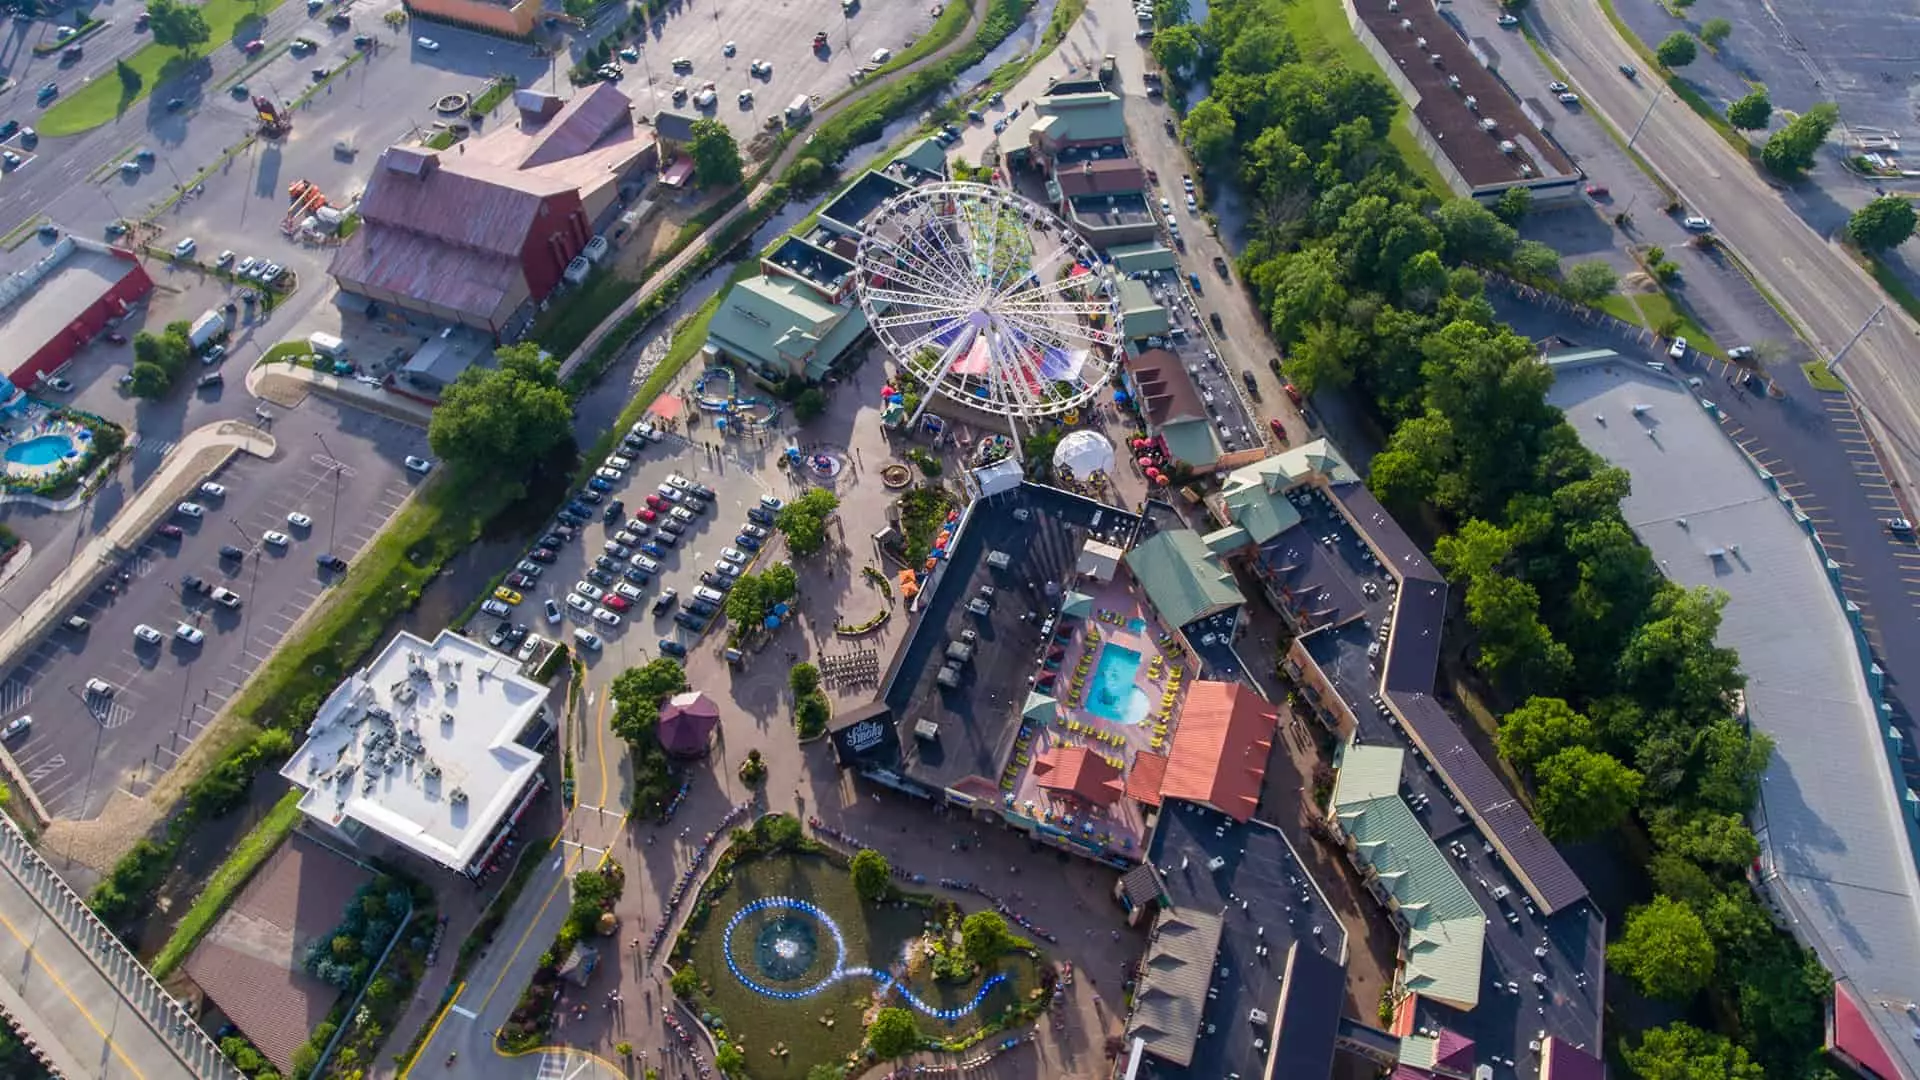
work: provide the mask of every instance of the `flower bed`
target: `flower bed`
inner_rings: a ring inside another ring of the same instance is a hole
[[[890,608],[883,608],[873,617],[859,624],[850,624],[836,623],[835,628],[836,634],[843,637],[858,637],[870,633],[885,623],[890,617]]]

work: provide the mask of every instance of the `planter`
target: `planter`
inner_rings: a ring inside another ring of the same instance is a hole
[[[859,637],[870,633],[885,623],[890,616],[890,609],[883,609],[875,617],[862,623],[854,625],[840,624],[836,623],[835,631],[838,636],[845,637]]]
[[[912,473],[908,467],[899,463],[890,463],[882,468],[881,475],[884,486],[889,489],[902,489],[912,482]]]

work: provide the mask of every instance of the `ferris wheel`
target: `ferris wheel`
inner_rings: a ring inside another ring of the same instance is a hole
[[[1040,205],[999,187],[961,182],[935,182],[891,197],[873,215],[858,244],[855,283],[868,325],[905,371],[932,391],[923,396],[921,412],[936,393],[956,403],[1009,419],[1018,440],[1021,426],[1079,411],[1108,385],[1123,339],[1116,275],[1078,234]]]

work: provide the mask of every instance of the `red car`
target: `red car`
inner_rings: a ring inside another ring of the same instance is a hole
[[[827,44],[828,37],[825,31],[819,31],[814,36],[812,42],[812,47],[817,50],[824,48]]]
[[[1288,398],[1297,408],[1303,405],[1303,398],[1301,394],[1292,383],[1289,381],[1283,383],[1283,389]]]
[[[643,508],[637,511],[637,516],[642,520],[648,522],[653,522],[657,520],[659,515],[653,508]],[[651,496],[648,498],[653,498],[656,496]]]
[[[248,55],[255,55],[262,51],[265,47],[265,42],[261,39],[254,39],[243,44],[243,51]]]
[[[507,576],[506,583],[514,589],[529,589],[536,587],[537,579],[520,571]]]
[[[177,540],[183,538],[183,531],[180,526],[173,524],[162,524],[156,530],[157,535],[171,539]]]
[[[646,496],[645,501],[648,507],[654,510],[659,511],[668,509],[670,503],[661,496],[656,493],[650,493]]]
[[[553,563],[557,557],[553,549],[543,548],[535,548],[527,553],[526,557],[533,561],[541,563]]]
[[[1589,197],[1597,200],[1606,198],[1610,196],[1610,191],[1605,185],[1593,184],[1585,187],[1585,192]]]
[[[1269,423],[1270,427],[1276,438],[1283,445],[1289,444],[1289,438],[1283,424],[1279,418],[1270,418]]]
[[[627,599],[615,593],[607,593],[600,601],[602,605],[616,612],[625,612],[631,605]]]

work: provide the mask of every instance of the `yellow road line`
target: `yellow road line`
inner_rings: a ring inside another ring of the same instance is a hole
[[[605,756],[604,744],[605,714],[607,703],[611,696],[610,686],[600,700],[594,723],[594,734],[596,750],[596,757],[601,777],[601,786],[595,805],[604,809],[609,787],[609,770]]]
[[[11,921],[0,915],[0,923],[26,950],[35,963],[61,991],[79,1013],[96,1032],[125,1067],[137,1078],[144,1080],[144,1075],[132,1062],[111,1037],[108,1032],[92,1015],[32,946],[30,940],[19,931]],[[50,920],[54,917],[50,913],[43,916]],[[131,1010],[133,1004],[124,1002]],[[76,942],[73,947],[79,948]]]
[[[398,1080],[405,1080],[431,1045],[442,1023],[466,987],[464,980],[448,997],[442,1008],[435,1017],[420,1045],[419,1050],[408,1064],[398,1075]]]
[[[577,857],[578,848],[568,849],[564,857],[561,876],[552,887],[519,939],[502,964],[502,971],[480,1002],[476,1012],[484,1012],[491,999],[498,990],[509,972],[513,961],[520,953],[553,899],[566,883]]]

